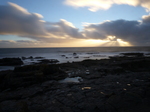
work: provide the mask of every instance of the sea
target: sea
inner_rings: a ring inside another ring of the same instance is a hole
[[[58,63],[74,62],[81,61],[87,59],[102,59],[109,58],[109,56],[114,56],[118,55],[122,53],[127,53],[131,52],[140,53],[145,53],[145,55],[149,53],[150,53],[150,47],[77,47],[73,48],[0,48],[0,59],[5,58],[15,58],[20,57],[18,58],[27,57],[27,58],[31,56],[34,58],[37,57],[44,57],[44,59],[56,59],[60,62]],[[39,61],[39,59],[27,59],[25,60],[21,60],[25,63],[23,64],[26,65],[32,64]],[[15,68],[12,66],[0,66],[0,71],[5,70],[12,70]]]

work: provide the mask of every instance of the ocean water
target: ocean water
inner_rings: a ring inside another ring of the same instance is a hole
[[[119,55],[117,54],[128,52],[137,52],[150,53],[150,47],[88,47],[84,48],[78,47],[80,48],[0,48],[0,59],[3,58],[7,57],[11,58],[16,57],[31,57],[29,56],[36,57],[43,57],[46,59],[56,59],[60,61],[59,63],[63,63],[77,61],[81,61],[85,59],[100,59],[107,58],[110,56]],[[31,64],[33,62],[38,62],[38,60],[36,59],[32,60],[30,59],[26,59],[28,60],[23,60],[25,65]],[[11,69],[13,69],[13,67],[8,67],[0,66],[0,70]],[[73,53],[76,53],[76,55],[73,55]],[[65,56],[62,56],[63,55]]]

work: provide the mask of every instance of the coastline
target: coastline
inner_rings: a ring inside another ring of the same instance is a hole
[[[146,112],[150,111],[150,106],[149,108],[150,100],[150,57],[146,55],[146,57],[141,54],[137,53],[127,53],[122,56],[118,56],[110,57],[110,59],[93,60],[87,59],[83,61],[79,62],[66,63],[49,65],[48,64],[26,65],[28,66],[17,67],[13,70],[3,71],[0,72],[1,81],[0,88],[0,111],[3,112],[14,111],[37,112],[35,111],[41,112],[52,111],[73,112],[86,111],[84,112],[99,111],[104,112],[109,111],[114,112],[119,111],[130,112]],[[70,78],[82,77],[78,82],[58,82],[65,79],[69,77]],[[86,70],[90,70],[87,75]]]

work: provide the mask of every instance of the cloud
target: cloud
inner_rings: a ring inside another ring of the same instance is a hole
[[[37,37],[42,35],[43,36],[47,36],[47,34],[44,27],[44,23],[40,21],[42,17],[40,14],[34,13],[30,13],[25,9],[21,7],[16,4],[12,3],[7,3],[10,5],[4,6],[0,6],[0,34],[8,34],[22,36],[37,36]]]
[[[47,31],[52,34],[56,37],[61,38],[59,37],[66,38],[82,38],[83,37],[81,33],[80,33],[78,28],[75,27],[72,23],[67,21],[63,19],[62,18],[59,22],[51,23],[53,22],[48,22],[46,23],[47,27]]]
[[[149,39],[150,31],[150,15],[143,15],[141,21],[136,21],[118,20],[112,21],[108,20],[100,23],[86,23],[81,31],[77,28],[70,22],[66,21],[68,20],[61,19],[57,22],[48,22],[43,20],[43,16],[37,13],[31,13],[29,12],[25,9],[13,3],[9,3],[9,5],[5,6],[0,5],[0,35],[17,35],[21,39],[17,41],[11,41],[13,40],[8,41],[0,40],[0,47],[16,46],[17,47],[25,46],[36,47],[44,47],[51,46],[56,47],[56,45],[59,46],[77,46],[75,47],[80,46],[86,41],[82,41],[86,39],[91,41],[86,42],[92,42],[91,39],[97,40],[101,40],[104,42],[124,42],[122,41],[128,42],[132,45],[150,45],[150,37]],[[27,42],[27,40],[22,40],[21,37],[25,37],[30,38]],[[146,1],[142,3],[146,3],[148,1],[144,0]],[[97,0],[98,3],[99,0]],[[78,44],[80,43],[81,45]]]
[[[142,21],[145,23],[150,23],[150,15],[146,15],[142,16]]]
[[[89,48],[91,46],[95,46],[95,42],[93,45],[93,43],[89,43],[86,39],[61,39],[51,38],[51,39],[36,41],[38,40],[16,40],[18,41],[10,40],[0,40],[0,48],[24,48],[39,47],[87,47],[88,44]]]
[[[125,4],[133,6],[141,6],[147,9],[148,10],[150,10],[150,0],[65,0],[65,4],[75,7],[88,7],[89,10],[94,12],[100,10],[106,10],[110,8],[113,4],[119,4],[117,5],[124,4]]]
[[[123,40],[124,41],[129,42],[133,45],[150,45],[150,36],[149,38],[150,32],[150,15],[145,15],[147,16],[143,16],[141,21],[131,21],[123,20],[109,21],[105,21],[101,23],[88,24],[86,25],[85,26],[83,30],[84,34],[88,38],[98,39],[107,40],[109,39],[110,41],[113,40],[113,41],[119,39]],[[111,37],[116,37],[114,38],[109,38]]]
[[[46,39],[47,40],[46,38],[60,38],[60,37],[64,39],[65,38],[80,38],[80,36],[83,36],[79,33],[78,29],[73,26],[73,24],[63,19],[62,19],[58,22],[53,23],[42,20],[43,18],[43,16],[37,13],[31,13],[27,11],[27,10],[16,4],[12,3],[9,2],[7,6],[4,6],[0,5],[0,34],[3,35],[16,35],[22,37],[27,37],[36,40]]]

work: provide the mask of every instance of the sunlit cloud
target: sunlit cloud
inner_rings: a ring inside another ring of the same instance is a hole
[[[144,7],[147,11],[150,10],[150,0],[65,0],[65,4],[70,6],[77,7],[88,7],[89,10],[94,12],[100,10],[106,10],[110,8],[113,4],[119,4],[117,5],[125,4],[133,6],[139,6]]]
[[[10,8],[18,10],[18,12],[21,11],[21,12],[26,14],[30,14],[26,9],[14,3],[8,2],[9,6],[8,8]],[[7,8],[6,6],[5,8]]]

